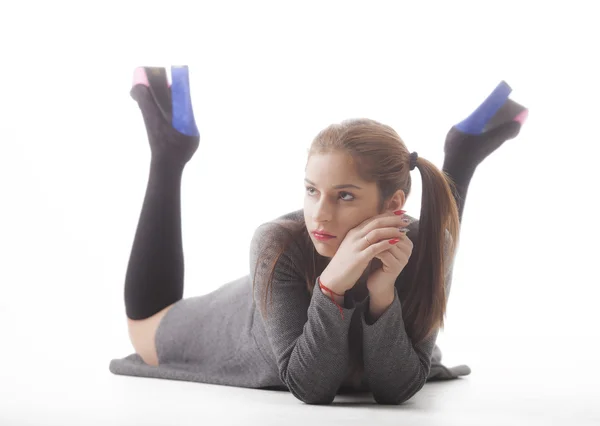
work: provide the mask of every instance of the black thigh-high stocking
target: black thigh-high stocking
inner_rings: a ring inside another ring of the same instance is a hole
[[[182,243],[181,214],[181,183],[184,167],[199,146],[199,136],[191,113],[187,117],[187,127],[181,124],[181,109],[185,107],[191,112],[191,104],[189,100],[189,82],[187,78],[187,69],[173,69],[173,87],[168,86],[165,70],[161,68],[142,68],[135,71],[137,77],[130,94],[138,103],[144,119],[152,153],[147,187],[126,273],[124,295],[127,318],[138,320],[147,318],[183,298],[184,280],[184,259]],[[189,105],[182,107],[182,102]]]
[[[514,138],[519,134],[522,125],[527,118],[528,110],[519,104],[508,98],[512,89],[503,80],[478,108],[465,120],[451,128],[446,137],[444,148],[445,155],[442,170],[452,179],[456,186],[456,191],[454,195],[458,208],[461,224],[469,184],[478,165],[507,140]]]
[[[125,284],[125,302],[127,318],[136,320],[148,318],[183,297],[184,281],[184,263],[182,242],[180,189],[181,185],[182,171],[152,162],[150,168],[148,183],[127,269]]]

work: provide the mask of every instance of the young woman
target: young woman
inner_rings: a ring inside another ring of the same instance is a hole
[[[518,135],[528,110],[509,99],[510,87],[503,81],[470,117],[453,127],[446,137],[443,170],[409,150],[393,128],[370,119],[353,119],[330,125],[315,136],[310,148],[305,171],[306,190],[303,208],[262,224],[255,232],[250,247],[250,274],[225,284],[207,295],[183,299],[184,265],[181,227],[180,188],[183,169],[198,148],[200,138],[193,120],[186,68],[173,69],[173,87],[168,86],[165,69],[140,69],[130,95],[139,103],[146,126],[152,154],[148,184],[128,266],[125,284],[125,303],[130,338],[136,353],[111,361],[110,370],[117,374],[191,381],[253,388],[289,390],[297,399],[310,404],[330,404],[338,393],[371,392],[377,404],[399,404],[414,396],[427,381],[457,378],[471,373],[467,365],[448,368],[441,364],[441,352],[435,343],[446,310],[459,231],[469,183],[478,165],[505,141]],[[419,221],[402,210],[411,191],[411,170],[419,170],[423,191]]]

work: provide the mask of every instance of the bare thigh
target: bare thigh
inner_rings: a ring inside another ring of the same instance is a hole
[[[158,359],[155,341],[155,335],[161,320],[172,307],[175,304],[172,304],[150,317],[142,320],[134,320],[127,318],[129,335],[132,344],[137,354],[143,359],[146,364],[154,366],[158,366]]]

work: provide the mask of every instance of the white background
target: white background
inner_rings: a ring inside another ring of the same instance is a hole
[[[467,117],[503,78],[513,87],[512,98],[531,110],[519,137],[508,142],[480,165],[469,188],[445,329],[438,339],[446,365],[468,364],[474,372],[449,392],[456,398],[465,382],[481,385],[453,408],[442,401],[450,419],[489,424],[493,419],[532,420],[546,416],[571,419],[599,419],[593,399],[598,349],[598,287],[597,171],[599,98],[598,31],[595,2],[274,2],[40,2],[4,2],[0,8],[0,197],[1,292],[0,297],[0,424],[136,424],[135,401],[148,401],[148,388],[154,393],[143,424],[175,424],[166,401],[196,401],[193,392],[220,393],[220,401],[247,395],[224,387],[115,376],[108,371],[109,360],[130,354],[123,297],[124,277],[147,182],[150,152],[141,115],[129,92],[135,66],[189,65],[195,119],[202,135],[199,149],[184,171],[182,190],[183,237],[186,267],[184,298],[203,294],[248,273],[250,240],[257,225],[303,206],[306,152],[313,137],[328,124],[352,117],[369,117],[393,126],[411,150],[442,167],[444,137],[452,125]],[[422,184],[417,170],[412,172],[414,189],[406,205],[409,215],[419,217]],[[231,408],[223,402],[203,408],[176,405],[192,425],[200,411]],[[297,404],[291,394],[282,396],[288,405],[318,418],[317,409]],[[473,402],[499,411],[491,419],[473,414]],[[514,415],[515,400],[524,408]],[[228,413],[246,418],[242,409]]]

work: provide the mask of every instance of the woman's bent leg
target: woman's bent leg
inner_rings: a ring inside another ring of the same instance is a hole
[[[503,80],[478,108],[466,119],[451,128],[446,137],[444,148],[445,155],[442,169],[454,182],[456,186],[456,191],[454,195],[458,208],[461,223],[469,185],[477,167],[483,161],[506,141],[516,137],[527,117],[528,109],[510,99],[509,96],[512,90]]]
[[[149,87],[143,84],[134,85],[130,95],[137,101],[143,116],[152,152],[148,182],[139,220],[127,268],[124,290],[124,296],[130,339],[136,351],[147,364],[158,365],[155,341],[156,331],[161,320],[175,303],[182,299],[184,287],[184,260],[181,223],[181,181],[184,168],[199,146],[199,135],[185,135],[174,129],[171,123],[176,121],[169,106],[171,99],[164,70],[159,69],[162,80],[154,81],[155,86]],[[163,97],[156,97],[156,93],[163,93]]]

